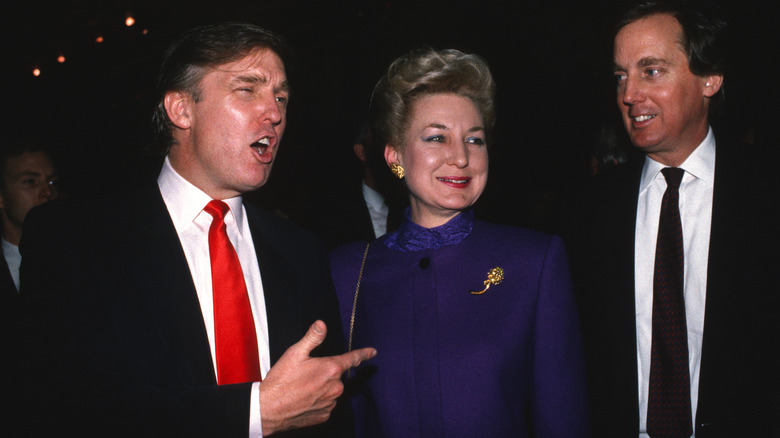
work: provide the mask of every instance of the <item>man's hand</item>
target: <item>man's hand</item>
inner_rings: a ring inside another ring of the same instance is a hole
[[[308,330],[302,339],[288,349],[270,370],[259,386],[262,428],[263,437],[280,431],[318,424],[326,421],[336,404],[336,399],[343,393],[342,374],[350,368],[358,366],[362,362],[375,356],[377,351],[372,348],[364,348],[337,356],[321,357],[310,357],[310,352],[324,341],[327,330],[326,325],[318,319]]]

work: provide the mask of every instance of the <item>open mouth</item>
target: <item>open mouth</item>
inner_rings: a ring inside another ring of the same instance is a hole
[[[649,120],[650,120],[656,117],[656,115],[639,115],[641,116],[630,117],[636,122],[643,122]]]
[[[251,147],[257,151],[261,156],[265,154],[271,144],[271,142],[270,138],[266,136],[260,139],[251,145]]]

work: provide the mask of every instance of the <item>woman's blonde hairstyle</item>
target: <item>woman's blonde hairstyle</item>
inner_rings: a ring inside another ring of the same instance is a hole
[[[486,61],[478,55],[465,53],[452,49],[438,51],[429,48],[412,51],[393,61],[386,73],[376,84],[372,97],[369,112],[372,133],[377,147],[383,147],[388,144],[401,148],[403,134],[408,125],[411,109],[414,102],[422,96],[443,93],[450,93],[469,98],[475,105],[483,120],[487,144],[491,144],[490,139],[496,116],[495,103],[496,86]]]

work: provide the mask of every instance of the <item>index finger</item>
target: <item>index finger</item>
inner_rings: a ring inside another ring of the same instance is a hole
[[[366,347],[335,356],[331,356],[331,359],[335,360],[343,371],[347,371],[348,369],[356,367],[364,361],[372,358],[376,356],[377,352],[374,348]]]

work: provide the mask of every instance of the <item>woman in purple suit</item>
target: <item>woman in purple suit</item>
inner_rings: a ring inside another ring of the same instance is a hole
[[[495,119],[493,78],[483,58],[453,50],[412,52],[394,61],[375,88],[371,108],[372,132],[378,144],[385,145],[384,156],[393,173],[405,181],[411,203],[401,228],[368,244],[358,242],[338,248],[331,253],[332,271],[339,299],[346,339],[351,348],[371,346],[378,350],[377,358],[351,372],[350,389],[358,437],[580,437],[588,435],[581,343],[564,248],[561,239],[540,232],[476,221],[471,208],[484,190],[488,174],[488,148]]]

